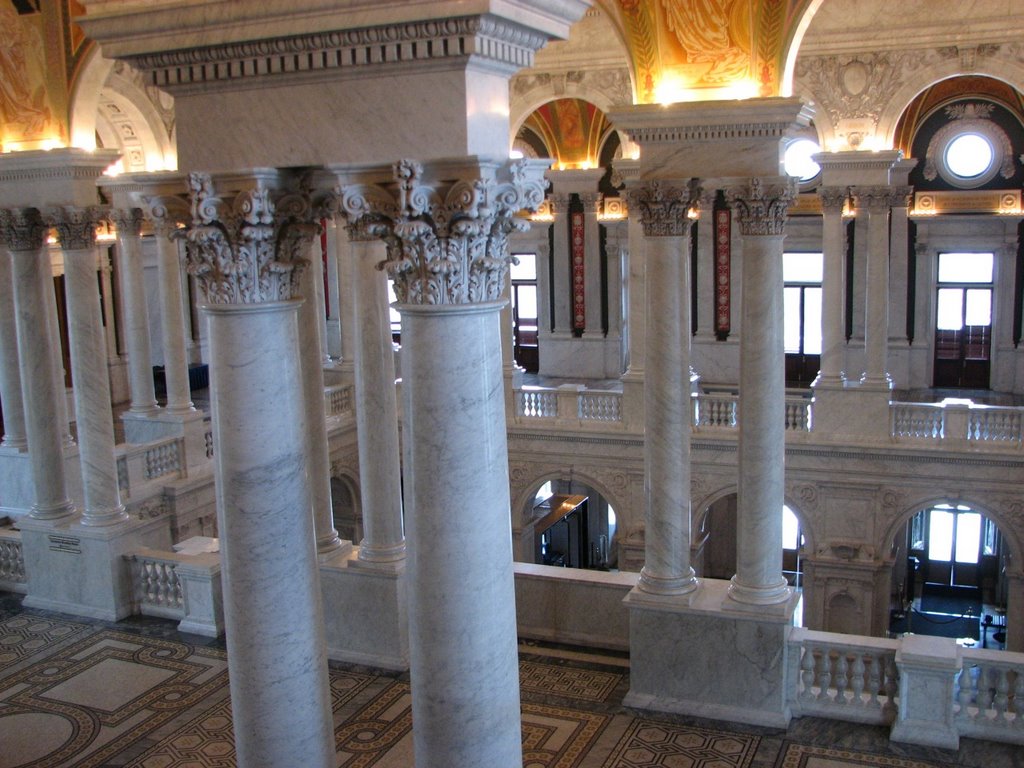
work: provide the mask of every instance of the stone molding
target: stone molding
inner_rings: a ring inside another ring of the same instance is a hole
[[[627,199],[630,210],[639,213],[645,237],[679,237],[686,234],[690,226],[688,212],[692,195],[690,188],[665,185],[657,181],[647,184],[641,184],[627,189]]]
[[[414,65],[420,67],[429,62],[482,62],[507,74],[532,66],[534,53],[547,42],[549,36],[492,16],[467,16],[463,17],[392,24],[231,43],[123,57],[135,68],[149,74],[153,85],[171,92],[196,87],[207,89],[218,84],[261,78],[316,74],[336,78],[339,72],[351,72],[384,65]]]
[[[393,164],[393,185],[357,184],[340,186],[341,208],[350,226],[362,227],[385,241],[388,257],[378,268],[385,269],[394,282],[395,295],[399,303],[427,305],[458,305],[501,300],[511,260],[507,237],[511,231],[525,231],[530,224],[516,215],[522,210],[535,211],[544,200],[546,162],[517,161],[500,168],[506,178],[483,174],[479,165],[468,168],[454,178],[428,184],[422,164],[405,158]],[[458,178],[474,171],[475,178]]]
[[[61,249],[65,251],[92,249],[96,241],[96,230],[99,223],[110,215],[107,208],[99,206],[55,206],[44,211],[43,215],[46,221],[56,232]]]
[[[262,179],[256,179],[254,185],[239,192],[230,200],[215,193],[210,174],[192,173],[189,177],[192,211],[191,226],[175,232],[174,236],[185,240],[187,272],[195,276],[210,305],[246,305],[285,301],[299,297],[298,289],[302,271],[308,263],[307,252],[319,226],[313,221],[308,195],[300,192],[278,194],[276,201]]]
[[[30,207],[22,208],[0,209],[0,240],[10,252],[37,252],[41,249],[45,242],[49,228],[38,209]]]
[[[137,238],[141,235],[142,225],[145,218],[141,209],[133,207],[128,209],[122,208],[115,208],[111,209],[108,215],[108,219],[116,226],[118,234]]]
[[[796,181],[789,177],[779,177],[779,181],[766,184],[764,179],[756,177],[751,179],[748,184],[730,187],[725,195],[731,207],[737,214],[741,234],[745,236],[768,236],[784,234],[789,205],[796,199],[797,191]]]
[[[821,187],[818,191],[818,196],[821,202],[822,210],[824,214],[831,214],[842,213],[843,209],[850,197],[848,187]]]

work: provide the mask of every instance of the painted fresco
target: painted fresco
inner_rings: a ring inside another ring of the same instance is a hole
[[[48,64],[54,61],[45,44],[44,14],[39,1],[23,0],[1,0],[0,5],[0,138],[4,150],[45,148],[66,143],[63,111],[55,106],[52,100]]]
[[[526,121],[526,126],[540,136],[559,168],[574,168],[597,167],[601,142],[610,127],[604,114],[591,103],[578,99],[557,99],[538,108]]]

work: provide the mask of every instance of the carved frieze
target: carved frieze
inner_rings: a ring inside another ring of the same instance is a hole
[[[795,179],[788,177],[781,177],[778,181],[766,184],[762,178],[751,178],[748,184],[731,187],[726,191],[726,197],[733,211],[737,213],[741,234],[746,236],[784,235],[788,207],[796,199],[797,187]]]
[[[306,255],[318,226],[313,220],[307,194],[291,193],[273,200],[269,189],[258,179],[254,185],[229,199],[216,195],[209,174],[193,173],[189,177],[192,208],[191,226],[179,231],[186,244],[186,265],[188,272],[195,276],[210,304],[252,304],[288,300],[297,297],[301,271],[308,262]]]

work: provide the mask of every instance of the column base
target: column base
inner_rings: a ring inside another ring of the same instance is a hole
[[[893,388],[893,382],[891,376],[887,373],[882,374],[863,374],[860,380],[859,387],[864,390],[871,391],[891,391]]]
[[[763,586],[750,586],[737,582],[735,575],[729,583],[728,594],[729,608],[735,610],[743,610],[747,607],[760,611],[767,607],[787,604],[793,597],[794,592],[783,578],[778,584]]]
[[[404,559],[387,567],[369,567],[359,560],[359,552],[354,548],[344,557],[335,557],[319,566],[324,608],[327,651],[328,659],[402,671],[409,670],[408,605]],[[359,622],[351,619],[356,616],[360,617]]]
[[[787,699],[786,674],[789,653],[787,642],[797,600],[788,603],[786,612],[727,612],[728,582],[705,578],[692,599],[649,596],[634,588],[624,600],[630,615],[630,691],[623,701],[627,706],[774,727],[787,727],[792,715]],[[695,638],[713,638],[713,642],[695,642]]]
[[[845,388],[847,381],[845,373],[841,371],[837,374],[824,374],[820,372],[810,386],[812,390],[831,389],[835,390]]]
[[[372,547],[361,542],[358,551],[358,559],[361,563],[386,565],[405,561],[407,548],[406,540],[403,539],[400,543],[390,546],[380,546]]]
[[[699,582],[695,576],[692,568],[689,569],[689,574],[676,577],[666,578],[652,574],[645,566],[641,571],[637,587],[642,592],[653,595],[672,596],[680,596],[692,593],[698,588]]]
[[[341,539],[336,534],[329,539],[317,542],[317,556],[318,562],[324,563],[338,557],[347,556],[351,551],[353,547],[353,542]]]

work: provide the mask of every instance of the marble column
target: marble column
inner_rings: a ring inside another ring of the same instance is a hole
[[[645,479],[645,561],[638,583],[639,590],[654,594],[684,594],[697,588],[697,581],[690,563],[690,445],[692,410],[690,391],[690,250],[689,188],[654,183],[630,189],[629,206],[642,223],[646,244],[646,327],[651,343],[647,348],[644,387],[646,409],[644,453]]]
[[[155,414],[158,410],[154,387],[147,305],[144,285],[141,238],[142,211],[136,208],[111,210],[110,216],[117,229],[117,246],[116,253],[125,321],[125,338],[128,357],[128,369],[131,394],[129,413],[146,416]]]
[[[237,760],[239,766],[334,768],[335,755],[324,629],[308,478],[301,388],[294,385],[300,376],[297,283],[315,226],[294,221],[276,210],[262,176],[231,202],[216,196],[210,176],[192,173],[189,183],[193,198],[193,223],[187,231],[187,265],[204,293],[210,345],[212,426],[216,445],[215,470],[229,673]]]
[[[162,202],[158,199],[149,201],[147,215],[153,227],[156,249],[158,292],[161,317],[161,342],[163,347],[166,388],[166,413],[170,415],[188,415],[196,412],[191,397],[185,329],[184,307],[182,292],[181,267],[178,242],[171,237],[177,230],[177,223]]]
[[[791,593],[782,574],[782,510],[784,503],[785,412],[782,255],[787,208],[797,192],[790,178],[767,178],[754,178],[746,185],[729,188],[727,197],[738,218],[742,239],[744,269],[741,313],[743,331],[740,342],[740,364],[738,472],[737,572],[729,588],[729,598],[739,604],[767,605],[788,602]]]
[[[115,443],[105,340],[97,282],[95,230],[104,212],[96,207],[63,206],[47,210],[46,215],[55,230],[64,257],[65,283],[74,396],[82,477],[84,510],[81,521],[83,525],[112,525],[128,519],[120,494],[114,450]]]
[[[717,189],[702,189],[699,198],[699,220],[697,226],[697,255],[698,271],[695,277],[697,288],[697,306],[698,320],[695,339],[709,342],[715,340],[715,308],[716,300],[715,279],[716,271],[714,245],[715,237],[714,203]]]
[[[892,389],[892,381],[887,369],[889,289],[889,211],[896,198],[894,189],[888,186],[865,187],[857,186],[852,189],[858,210],[867,212],[867,266],[865,312],[865,368],[861,380],[863,386],[881,389]]]
[[[309,318],[315,320],[316,338],[309,341],[316,343],[320,356],[322,366],[332,364],[327,344],[327,319],[325,285],[324,281],[326,272],[325,259],[325,252],[321,247],[321,239],[318,233],[313,239],[312,257],[310,261],[310,283],[308,296],[313,300],[306,302],[313,305],[316,315]]]
[[[342,357],[342,341],[341,308],[339,285],[339,266],[336,239],[331,237],[331,230],[337,227],[332,217],[326,217],[323,221],[324,233],[323,242],[326,261],[327,289],[327,354],[336,361],[340,361]]]
[[[306,462],[317,555],[322,558],[352,548],[346,542],[344,546],[334,526],[331,487],[329,447],[325,411],[324,346],[324,318],[321,304],[308,300],[303,302],[298,311],[299,339],[299,362],[301,374],[301,389],[305,424]],[[323,295],[322,269],[316,269],[316,263],[322,256],[319,240],[320,220],[318,214],[312,213],[315,229],[307,255],[311,257],[311,268],[302,271],[298,287],[300,295],[307,296]]]
[[[890,341],[897,342],[905,346],[907,342],[906,324],[907,320],[908,284],[909,211],[912,201],[912,189],[907,183],[909,173],[917,166],[917,160],[912,158],[898,160],[894,165],[891,174],[891,181],[907,190],[906,196],[894,200],[890,215],[890,278],[889,331]]]
[[[109,254],[105,248],[98,250],[97,258],[100,277],[101,309],[109,365],[114,365],[120,362],[118,351],[115,323],[114,296],[112,282],[112,266]]]
[[[27,446],[25,427],[25,416],[19,368],[14,292],[11,260],[5,249],[0,255],[0,403],[2,403],[4,427],[2,446],[23,451]]]
[[[351,249],[354,313],[360,320],[354,331],[356,416],[364,539],[360,542],[359,561],[371,563],[398,563],[405,560],[406,544],[403,520],[396,378],[392,346],[386,276],[377,266],[387,258],[383,243],[364,226],[357,224],[346,228]],[[403,349],[406,347],[403,326]]]
[[[845,337],[845,279],[846,231],[842,213],[849,196],[847,187],[823,187],[818,190],[823,215],[822,230],[823,268],[822,293],[822,350],[819,373],[814,386],[842,387],[845,380],[844,363]]]
[[[570,337],[573,332],[571,276],[570,263],[571,259],[569,231],[569,210],[570,196],[566,194],[550,194],[549,198],[554,215],[554,231],[552,259],[554,318],[553,336]]]
[[[396,163],[397,202],[378,207],[378,217],[390,210],[388,262],[402,318],[406,521],[408,538],[409,634],[415,764],[420,768],[467,768],[522,765],[521,730],[507,448],[500,335],[501,294],[508,275],[507,233],[519,225],[514,213],[523,208],[537,209],[543,199],[543,165],[525,160],[499,171],[510,180],[498,180],[499,169],[467,161],[463,169],[444,168],[444,177],[473,193],[455,195],[449,180],[434,182],[433,171],[409,160]]]
[[[50,246],[47,245],[42,267],[37,274],[40,284],[40,292],[46,307],[45,318],[45,342],[52,359],[51,369],[55,378],[54,388],[61,394],[54,403],[56,420],[61,426],[63,444],[69,447],[75,444],[71,426],[72,418],[68,408],[68,392],[66,371],[64,366],[63,343],[60,332],[53,261]]]
[[[48,228],[36,208],[0,210],[0,226],[6,246],[11,256],[19,359],[25,415],[25,422],[35,499],[30,512],[31,517],[43,520],[60,520],[75,515],[75,510],[67,491],[63,452],[63,434],[67,424],[63,404],[65,392],[54,364],[48,315],[53,307],[52,277],[49,253],[45,245]]]
[[[584,210],[584,270],[585,334],[594,337],[603,337],[602,316],[601,265],[600,234],[597,215],[602,203],[603,195],[597,192],[588,192],[579,194]]]
[[[357,325],[354,305],[355,299],[353,254],[349,244],[347,230],[338,227],[335,218],[330,218],[327,223],[327,248],[335,252],[338,266],[338,283],[333,286],[338,292],[340,309],[339,314],[341,337],[341,361],[340,370],[348,376],[354,376],[355,352],[356,347],[355,334]],[[390,319],[388,329],[389,353],[392,349],[390,342]]]

